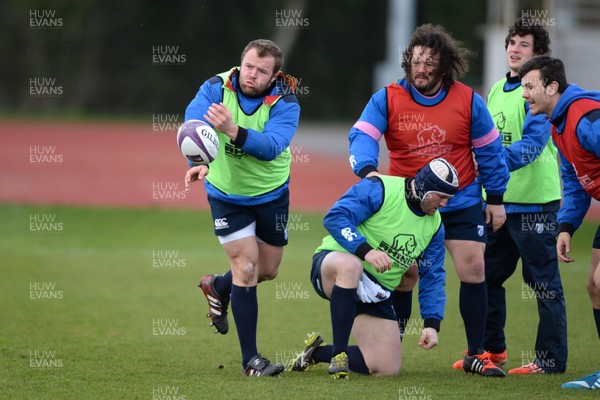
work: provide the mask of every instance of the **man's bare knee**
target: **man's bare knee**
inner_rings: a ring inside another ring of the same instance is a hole
[[[590,298],[600,300],[600,282],[596,282],[594,278],[590,277],[586,282],[586,287]]]
[[[343,283],[347,284],[351,282],[358,283],[361,277],[363,269],[361,264],[357,263],[352,263],[348,264],[341,265],[336,268],[336,283]]]
[[[396,365],[384,366],[379,366],[369,367],[369,371],[371,376],[382,377],[392,376],[396,376],[399,375],[400,371],[400,364]]]
[[[462,282],[471,283],[482,283],[485,279],[485,273],[484,262],[483,257],[474,256],[467,259],[462,265],[456,265],[456,269],[459,277]]]
[[[259,281],[265,281],[274,280],[278,275],[278,269],[277,267],[261,273],[259,277]]]
[[[410,268],[402,277],[400,283],[395,290],[401,292],[409,292],[414,289],[418,281],[418,274],[415,268],[414,272],[410,272],[414,268]]]
[[[238,264],[236,264],[236,276],[239,280],[240,284],[249,286],[255,284],[257,277],[257,268],[256,264],[250,261],[246,261]]]

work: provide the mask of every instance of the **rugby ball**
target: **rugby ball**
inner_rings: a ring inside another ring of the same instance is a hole
[[[199,120],[188,120],[182,124],[178,130],[177,137],[178,145],[183,156],[194,165],[207,165],[215,159],[218,153],[219,147],[219,141],[218,136],[214,129],[206,122]]]

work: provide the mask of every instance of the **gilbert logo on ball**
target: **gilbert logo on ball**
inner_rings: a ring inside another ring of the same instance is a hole
[[[178,145],[183,155],[194,165],[207,165],[214,160],[217,155],[219,148],[219,140],[217,134],[209,124],[200,120],[188,120],[181,125],[177,134],[177,139]]]

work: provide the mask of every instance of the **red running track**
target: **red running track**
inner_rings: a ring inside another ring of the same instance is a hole
[[[209,209],[202,184],[195,183],[189,195],[184,194],[183,179],[187,166],[176,145],[175,131],[154,131],[151,123],[96,122],[0,121],[0,202],[50,205],[54,204],[69,205],[115,207],[164,207]],[[333,155],[325,150],[305,150],[293,155],[290,195],[291,210],[325,212],[357,179],[350,170],[346,156],[341,154]],[[594,201],[586,218],[600,220],[598,203]]]
[[[153,124],[110,122],[84,123],[80,122],[16,121],[0,121],[2,144],[0,148],[0,202],[23,203],[49,205],[54,204],[92,206],[125,207],[167,207],[208,209],[203,184],[195,183],[190,194],[185,196],[183,180],[187,165],[176,145],[175,131],[153,131]],[[334,156],[314,151],[293,155],[292,176],[290,185],[291,197],[291,209],[298,211],[310,211],[321,212],[327,210],[356,180],[349,167],[346,156]]]

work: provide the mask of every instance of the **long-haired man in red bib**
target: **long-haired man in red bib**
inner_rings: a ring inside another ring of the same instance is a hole
[[[460,311],[464,322],[468,348],[463,365],[465,371],[487,376],[504,377],[505,373],[489,359],[489,355],[483,348],[487,307],[487,293],[484,270],[484,253],[486,240],[485,225],[491,223],[496,231],[506,220],[503,199],[510,173],[502,157],[502,146],[500,136],[482,98],[470,88],[456,80],[468,70],[466,58],[468,52],[441,27],[428,24],[417,28],[403,54],[402,66],[406,77],[389,85],[373,95],[359,119],[350,131],[350,162],[355,173],[360,178],[378,174],[379,139],[385,139],[390,159],[390,175],[406,177],[414,176],[418,170],[433,159],[443,157],[453,164],[461,177],[459,191],[441,214],[446,231],[445,244],[453,259],[460,281]],[[417,267],[408,270],[392,298],[401,330],[410,318],[412,291],[417,281]],[[482,212],[482,183],[487,196],[485,213]],[[440,328],[432,321],[424,321],[425,327]]]

